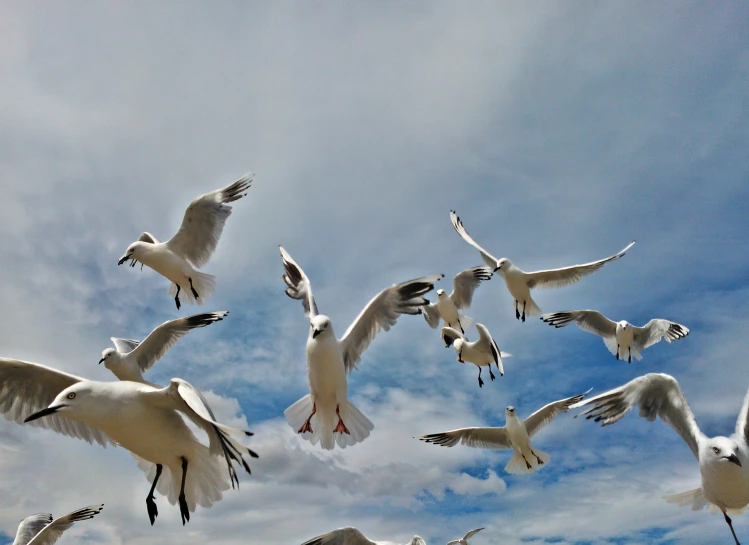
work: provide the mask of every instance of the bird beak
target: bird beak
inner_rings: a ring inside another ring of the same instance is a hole
[[[62,407],[65,405],[57,405],[59,406],[54,406],[43,409],[31,415],[24,420],[24,424],[38,419],[39,418],[53,414],[58,411]]]
[[[101,358],[103,359],[100,359],[98,363],[100,364],[105,361],[105,358]]]
[[[725,458],[729,461],[737,465],[737,466],[742,467],[742,465],[739,459],[736,455],[737,454],[731,454],[730,456],[726,457]]]
[[[322,330],[313,329],[312,337],[313,339],[317,337],[322,331]]]
[[[128,260],[130,256],[126,254],[125,256],[121,257],[118,261],[118,266],[123,264],[124,263]]]

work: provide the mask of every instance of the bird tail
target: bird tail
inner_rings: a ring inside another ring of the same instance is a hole
[[[369,435],[374,426],[364,414],[350,401],[346,401],[340,404],[339,410],[341,418],[349,433],[338,432],[334,431],[338,423],[338,416],[335,411],[335,407],[317,406],[315,414],[310,420],[310,425],[312,432],[306,431],[301,434],[302,438],[310,441],[313,445],[320,442],[323,449],[332,450],[337,442],[339,448],[344,448],[362,441]],[[307,394],[284,411],[287,421],[295,432],[299,432],[312,412],[313,406],[311,395]]]
[[[525,304],[525,314],[528,318],[528,316],[542,316],[543,312],[532,298],[529,297]],[[522,313],[522,303],[519,303],[519,309]]]
[[[692,511],[697,511],[707,507],[708,512],[715,514],[721,512],[720,508],[706,499],[704,492],[702,488],[698,488],[677,494],[663,497],[666,502],[676,504],[681,507],[690,507]],[[731,515],[738,515],[746,511],[747,507],[736,509],[726,509],[726,512]]]
[[[197,271],[194,271],[191,276],[192,282],[192,286],[198,295],[198,298],[195,297],[190,286],[189,282],[184,285],[180,285],[180,290],[179,294],[180,300],[192,304],[203,305],[213,294],[215,290],[215,276]],[[171,283],[168,292],[169,296],[173,298],[177,292],[177,284]]]
[[[465,315],[461,314],[460,313],[459,318],[460,325],[462,328],[464,333],[471,325],[474,321],[473,319]]]
[[[524,458],[522,454],[515,451],[505,467],[505,471],[511,474],[527,474],[532,473],[544,466],[550,461],[550,455],[543,451],[533,448],[531,456]],[[537,456],[544,464],[538,464]]]

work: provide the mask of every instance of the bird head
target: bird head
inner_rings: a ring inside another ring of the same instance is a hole
[[[444,289],[438,289],[436,293],[438,298],[441,299],[445,298],[447,295]]]
[[[734,464],[739,467],[743,467],[739,456],[740,452],[738,446],[735,441],[726,437],[715,437],[707,441],[702,449],[700,459],[712,464]]]
[[[106,367],[110,370],[110,365],[116,361],[117,355],[117,351],[112,348],[107,348],[102,352],[102,356],[99,362],[100,365],[103,361]]]
[[[516,416],[515,409],[513,406],[507,406],[505,410],[505,413],[506,417],[515,416]]]
[[[497,261],[494,271],[494,272],[498,272],[503,275],[511,264],[510,260],[506,258],[502,258]]]
[[[621,327],[622,330],[626,330],[630,325],[626,320],[622,320],[618,322],[617,325]]]
[[[316,338],[324,339],[333,335],[333,330],[331,321],[326,315],[316,315],[310,321],[310,334],[312,339],[318,339]]]
[[[87,380],[72,385],[60,392],[47,408],[40,410],[24,419],[24,423],[30,422],[53,414],[64,413],[68,418],[75,419],[74,416],[85,414],[97,414],[102,409],[92,402],[91,387]]]
[[[127,260],[132,259],[134,264],[137,259],[138,261],[143,245],[144,247],[145,243],[140,241],[136,241],[129,246],[124,254],[118,261],[118,265],[121,265],[127,261]]]

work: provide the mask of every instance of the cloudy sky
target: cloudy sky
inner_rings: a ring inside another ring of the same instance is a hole
[[[547,402],[593,389],[598,393],[648,372],[667,372],[678,378],[703,431],[729,435],[749,383],[745,346],[749,331],[749,182],[749,13],[744,2],[159,2],[0,2],[0,8],[0,355],[44,364],[99,381],[114,378],[97,362],[110,337],[142,338],[163,321],[199,311],[193,305],[176,312],[164,279],[152,271],[115,266],[118,258],[144,229],[165,240],[174,233],[190,200],[253,170],[256,179],[246,198],[238,201],[207,271],[218,278],[215,296],[200,310],[230,310],[227,320],[189,335],[146,375],[154,383],[180,376],[207,392],[221,420],[254,430],[247,444],[261,455],[235,491],[182,527],[178,509],[157,496],[160,517],[151,528],[144,505],[149,485],[128,453],[0,419],[0,544],[11,542],[19,519],[41,510],[61,515],[83,505],[105,503],[103,514],[70,530],[61,543],[142,544],[292,545],[339,526],[355,525],[372,538],[404,543],[415,533],[438,545],[483,525],[472,543],[728,543],[731,537],[722,517],[665,504],[661,496],[699,487],[699,469],[686,444],[662,422],[650,423],[631,415],[609,429],[564,414],[536,436],[533,443],[553,456],[550,465],[532,475],[507,475],[508,452],[429,446],[412,436],[466,426],[503,425],[506,404],[526,416]],[[376,426],[369,439],[351,448],[326,453],[298,437],[284,421],[283,410],[307,392],[304,349],[308,326],[299,303],[285,297],[279,243],[307,270],[319,305],[341,334],[371,297],[393,283],[432,273],[453,274],[481,263],[478,253],[457,236],[448,219],[453,208],[484,247],[530,271],[602,258],[637,240],[626,257],[572,287],[536,294],[543,311],[589,308],[638,324],[659,316],[686,324],[693,332],[678,344],[657,344],[631,365],[614,360],[600,339],[574,328],[555,330],[535,319],[519,324],[500,277],[480,287],[469,315],[489,328],[502,350],[512,353],[503,377],[479,390],[474,367],[461,366],[421,317],[405,317],[374,341],[348,384],[351,398]],[[738,538],[749,541],[749,517],[734,518]]]

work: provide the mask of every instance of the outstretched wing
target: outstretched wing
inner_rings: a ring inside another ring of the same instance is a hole
[[[698,443],[704,439],[677,381],[669,374],[651,373],[634,379],[624,385],[593,397],[581,403],[576,404],[574,408],[588,406],[592,406],[581,413],[588,419],[593,418],[604,426],[615,423],[634,407],[639,407],[639,415],[652,422],[658,416],[678,433],[691,449],[695,457],[699,459]]]
[[[378,545],[369,539],[368,540],[358,529],[351,527],[346,527],[335,530],[311,539],[301,545]]]
[[[568,398],[550,403],[538,410],[524,420],[524,424],[529,437],[533,437],[538,431],[548,424],[561,412],[568,412],[571,406],[576,403],[581,401],[590,390],[588,392]]]
[[[306,317],[310,319],[318,315],[318,310],[312,292],[310,282],[301,267],[297,264],[283,247],[279,245],[285,272],[283,279],[288,286],[285,292],[290,298],[302,301]]]
[[[118,353],[123,354],[127,354],[133,351],[140,345],[140,341],[136,340],[129,339],[125,339],[110,337]]]
[[[64,516],[54,520],[43,528],[32,540],[28,542],[28,545],[52,545],[60,538],[63,532],[71,527],[76,522],[91,519],[103,509],[103,504],[85,507],[77,510]]]
[[[664,319],[651,319],[644,327],[633,327],[634,343],[638,350],[642,350],[658,342],[664,338],[668,343],[686,337],[690,331],[686,326]]]
[[[7,420],[23,423],[26,417],[48,407],[61,391],[83,380],[82,378],[37,364],[23,361],[0,358],[0,410]],[[33,421],[29,425],[47,428],[59,433],[85,440],[90,443],[96,442],[103,446],[116,444],[105,433],[84,423],[73,421],[56,414],[52,414]]]
[[[557,328],[563,327],[571,323],[575,323],[580,328],[585,331],[607,338],[615,337],[616,333],[616,323],[607,318],[598,311],[590,310],[572,310],[545,314],[541,316],[541,320]]]
[[[598,270],[607,263],[623,256],[635,243],[633,240],[629,245],[616,254],[600,260],[584,264],[556,269],[524,273],[529,288],[551,288],[562,287],[576,283],[584,277]]]
[[[484,261],[493,271],[497,265],[497,258],[490,254],[474,241],[472,238],[467,232],[455,211],[450,211],[450,218],[454,228],[463,239],[479,251]]]
[[[480,531],[484,529],[484,527],[481,527],[467,532],[463,538],[463,540],[467,540]]]
[[[244,196],[252,181],[254,175],[248,174],[226,187],[198,196],[188,207],[184,215],[182,223],[178,231],[167,243],[168,247],[175,253],[190,261],[197,268],[204,266],[209,260],[215,250],[227,219],[231,215],[232,207],[226,204],[236,201]]]
[[[493,268],[485,266],[478,266],[463,271],[454,277],[453,282],[453,292],[449,295],[453,302],[458,309],[468,308],[471,304],[473,295],[475,290],[479,285],[483,281],[489,280],[493,274]]]
[[[53,521],[53,516],[48,513],[38,513],[23,519],[19,525],[13,544],[14,545],[26,545],[45,527]]]
[[[345,370],[349,372],[356,367],[361,355],[380,330],[387,331],[394,325],[401,314],[421,314],[423,306],[430,302],[422,296],[434,288],[434,283],[444,276],[440,274],[419,278],[395,285],[382,291],[371,300],[349,327],[339,342],[343,356]]]
[[[138,239],[138,241],[154,244],[158,243],[159,241],[155,236],[150,233],[146,232],[143,232]]]
[[[420,440],[442,446],[451,447],[459,443],[470,447],[479,448],[499,449],[502,450],[512,448],[507,431],[505,427],[487,428],[472,427],[453,430],[445,432],[425,435],[418,438]]]
[[[446,347],[452,346],[455,340],[463,338],[463,335],[455,329],[448,327],[443,327],[441,331],[441,335]]]
[[[739,413],[736,425],[736,434],[745,439],[749,444],[749,391],[747,391],[742,406],[741,410]]]

